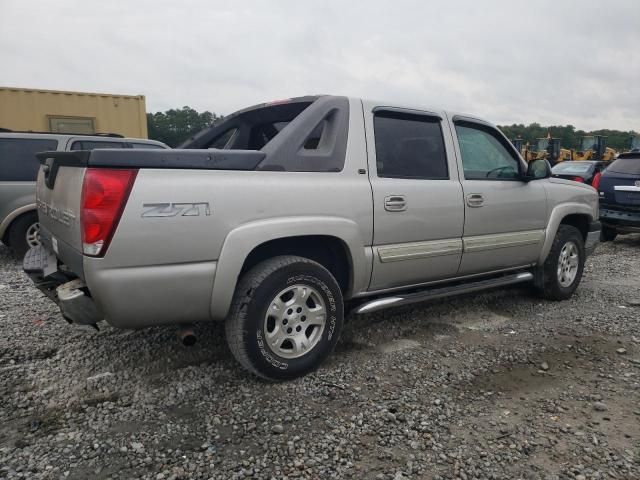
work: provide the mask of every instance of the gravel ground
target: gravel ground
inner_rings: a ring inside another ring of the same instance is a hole
[[[539,301],[522,287],[473,295],[351,319],[336,352],[319,371],[302,379],[282,384],[267,384],[248,375],[230,357],[220,325],[198,325],[199,343],[188,349],[177,344],[174,328],[122,331],[105,326],[97,334],[67,325],[54,306],[32,287],[4,246],[0,248],[0,478],[145,479],[328,478],[389,479],[421,478],[640,479],[640,236],[636,234],[605,244],[588,260],[582,284],[572,300],[556,303]]]

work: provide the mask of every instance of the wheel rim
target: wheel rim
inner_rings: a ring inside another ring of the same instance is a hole
[[[326,321],[326,306],[323,298],[317,290],[307,285],[297,284],[288,287],[279,292],[270,303],[264,319],[264,330],[265,336],[271,350],[278,355],[284,358],[291,359],[300,357],[310,352],[318,343],[324,330]]]
[[[569,287],[574,281],[577,275],[579,263],[579,250],[576,244],[572,241],[565,244],[561,250],[558,263],[557,275],[559,282],[562,287]]]
[[[25,234],[25,238],[26,242],[29,247],[35,247],[41,245],[39,223],[37,222],[31,225],[30,225]]]

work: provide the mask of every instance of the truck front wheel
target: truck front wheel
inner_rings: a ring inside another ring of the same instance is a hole
[[[231,351],[238,362],[255,375],[272,380],[287,380],[302,376],[317,368],[332,352],[342,331],[344,313],[342,293],[332,274],[320,264],[306,258],[294,256],[279,256],[261,262],[243,275],[237,287],[226,324],[226,337]]]
[[[585,259],[584,239],[579,230],[572,226],[561,224],[558,229],[550,251],[544,264],[537,268],[535,273],[537,289],[541,297],[552,300],[564,300],[571,297],[579,285],[583,271]]]

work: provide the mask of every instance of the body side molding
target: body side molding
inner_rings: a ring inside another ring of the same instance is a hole
[[[462,240],[458,238],[451,239],[388,245],[375,247],[379,258],[382,263],[432,257],[444,255],[452,255],[462,253]]]

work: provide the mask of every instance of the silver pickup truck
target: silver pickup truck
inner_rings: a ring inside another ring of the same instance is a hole
[[[37,185],[37,201],[43,245],[29,250],[23,266],[39,288],[57,303],[68,322],[93,325],[104,319],[115,327],[137,328],[163,324],[187,325],[197,321],[225,321],[227,341],[235,358],[252,373],[270,379],[290,379],[314,370],[331,352],[340,336],[346,313],[362,314],[389,307],[527,281],[546,299],[561,300],[571,296],[581,280],[585,259],[599,240],[598,195],[592,187],[567,180],[550,178],[549,164],[543,160],[527,164],[497,128],[475,117],[424,108],[335,96],[308,96],[259,105],[239,111],[187,141],[181,149],[149,151],[105,150],[42,153]]]

